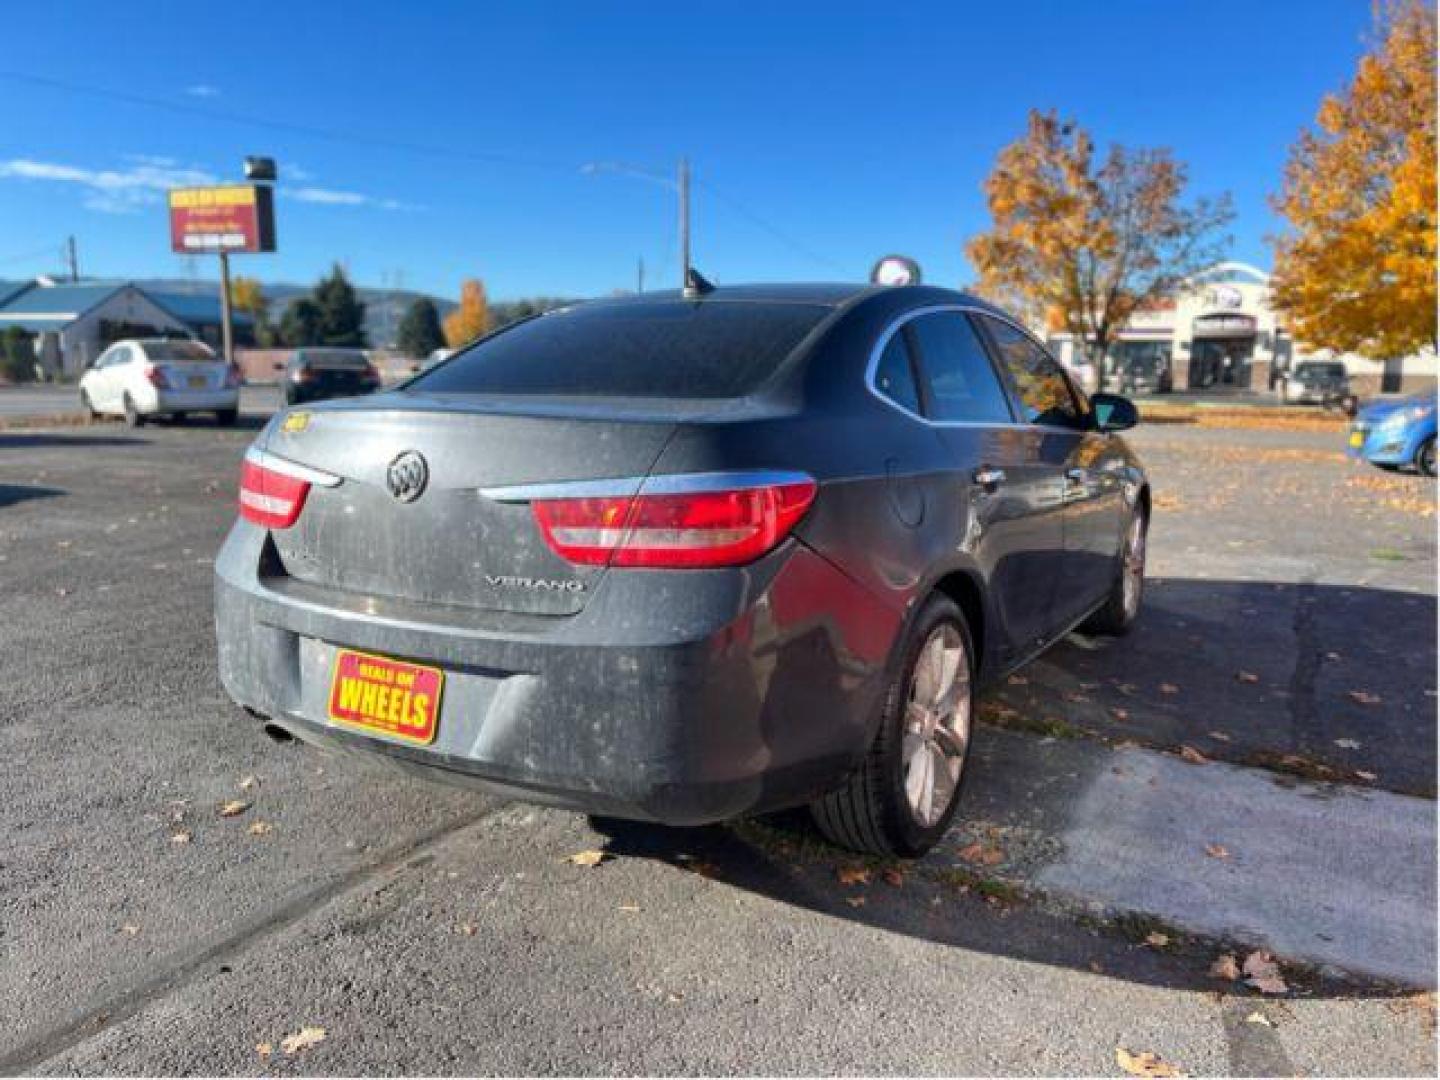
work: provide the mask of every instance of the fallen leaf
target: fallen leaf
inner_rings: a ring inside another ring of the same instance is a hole
[[[1243,965],[1243,971],[1246,983],[1264,994],[1282,994],[1288,992],[1288,987],[1281,975],[1278,964],[1268,952],[1257,950],[1247,956]]]
[[[1152,947],[1157,948],[1165,948],[1170,942],[1170,938],[1166,934],[1159,932],[1151,932],[1146,937],[1145,942]]]
[[[1029,680],[1026,676],[1018,674],[1013,674],[1008,677],[1008,683],[1011,685],[1021,686],[1028,685]]]
[[[1358,779],[1369,782],[1374,782],[1379,778],[1377,773],[1361,770],[1357,770],[1355,774]]]
[[[469,922],[461,923],[457,928],[457,932],[465,936],[470,937],[475,935],[478,929],[476,925]]]
[[[1115,1054],[1117,1063],[1129,1075],[1140,1077],[1168,1078],[1185,1077],[1184,1073],[1152,1052],[1132,1053],[1123,1048],[1117,1047]]]
[[[871,872],[868,868],[861,866],[845,866],[837,869],[837,878],[842,885],[850,886],[861,885],[868,885],[871,880]]]
[[[248,791],[259,785],[259,779],[253,775],[247,775],[238,782],[238,786],[241,790]]]
[[[1182,745],[1179,749],[1179,756],[1184,760],[1193,764],[1202,765],[1208,763],[1209,759],[1196,749],[1188,745]]]
[[[1254,1011],[1245,1017],[1245,1022],[1268,1027],[1275,1027],[1274,1023],[1260,1011]]]
[[[1236,673],[1237,681],[1248,684],[1259,683],[1259,676],[1251,672],[1241,670]]]
[[[1382,700],[1381,696],[1362,690],[1350,690],[1348,696],[1353,700],[1359,704],[1370,706],[1380,704]]]
[[[121,931],[127,935],[134,936],[140,932],[141,927],[135,924],[128,923],[121,926]]]
[[[904,874],[900,870],[893,868],[886,868],[882,873],[882,877],[887,884],[893,887],[898,888],[903,887],[905,880]]]
[[[1342,749],[1353,750],[1359,749],[1361,745],[1359,741],[1349,738],[1342,738],[1334,740],[1334,745]]]
[[[568,856],[566,860],[572,864],[584,867],[593,867],[605,861],[610,857],[604,850],[588,849]]]
[[[1216,741],[1227,743],[1231,741],[1231,736],[1222,731],[1212,731],[1207,733],[1208,737]]]
[[[281,1048],[286,1055],[293,1055],[310,1048],[325,1040],[327,1036],[326,1028],[312,1026],[302,1027],[300,1031],[283,1039],[281,1043]]]
[[[257,820],[248,826],[247,831],[250,835],[259,836],[263,836],[268,834],[273,831],[274,826],[270,823],[262,820]]]
[[[1230,853],[1223,845],[1215,844],[1206,844],[1205,849],[1206,854],[1210,857],[1223,860],[1231,858]]]
[[[622,904],[618,906],[618,911],[629,913],[638,913],[641,909],[638,905],[630,904]]]
[[[273,1045],[267,1041],[256,1044],[255,1050],[257,1054],[263,1058],[266,1058],[272,1055],[274,1051]]]
[[[172,834],[170,837],[171,842],[175,844],[187,844],[191,842],[192,836],[188,831],[179,831]]]
[[[1236,957],[1230,953],[1223,953],[1212,962],[1208,972],[1211,977],[1234,981],[1239,979],[1241,972]]]
[[[219,816],[228,818],[240,815],[250,808],[251,803],[245,800],[229,800],[219,806],[217,811]]]
[[[1180,692],[1179,686],[1169,683],[1161,683],[1159,686],[1159,692],[1168,695],[1174,695]]]
[[[1112,707],[1109,711],[1115,719],[1122,721],[1126,720],[1130,717],[1128,711],[1122,708]]]
[[[852,907],[857,908],[864,906],[866,902],[866,896],[852,896],[845,898],[845,902]]]

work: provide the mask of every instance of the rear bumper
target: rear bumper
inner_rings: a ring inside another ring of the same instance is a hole
[[[865,750],[899,616],[794,540],[751,567],[722,571],[611,571],[578,616],[548,617],[402,607],[351,594],[322,593],[261,572],[266,531],[239,521],[216,563],[216,621],[222,682],[233,699],[310,743],[381,755],[392,763],[440,778],[475,783],[530,801],[668,824],[695,825],[804,802],[841,781]],[[446,676],[436,740],[423,748],[337,726],[326,715],[331,667],[339,647],[350,647],[441,667]]]
[[[171,390],[157,391],[155,404],[152,411],[160,413],[238,409],[239,401],[239,389],[234,389],[197,391]]]

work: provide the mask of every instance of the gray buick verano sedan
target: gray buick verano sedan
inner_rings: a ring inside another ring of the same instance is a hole
[[[913,856],[938,841],[955,811],[972,738],[976,687],[1021,665],[1078,625],[1099,633],[1124,633],[1140,608],[1151,494],[1140,464],[1117,433],[1138,421],[1126,398],[1083,394],[1030,334],[1000,310],[966,294],[919,285],[742,287],[582,303],[503,329],[388,392],[283,412],[258,437],[243,461],[239,516],[215,565],[220,674],[230,695],[272,730],[319,744],[372,751],[433,775],[473,781],[522,799],[626,817],[689,825],[806,803],[829,838],[862,851]]]

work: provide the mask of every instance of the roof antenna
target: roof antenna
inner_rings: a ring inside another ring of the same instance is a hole
[[[687,267],[685,284],[683,294],[685,298],[697,298],[714,291],[715,286],[693,267]]]

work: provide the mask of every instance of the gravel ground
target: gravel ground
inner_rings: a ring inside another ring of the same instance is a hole
[[[214,675],[209,563],[231,518],[238,459],[250,434],[198,425],[0,433],[0,646],[9,678],[0,681],[0,751],[6,763],[0,833],[0,1070],[63,1073],[722,1072],[1115,1073],[1115,1048],[1154,1052],[1192,1073],[1434,1074],[1433,1014],[1409,990],[1289,971],[1295,994],[1275,1001],[1206,977],[1215,945],[1177,931],[1167,947],[1144,944],[1145,927],[1105,925],[929,863],[843,885],[855,864],[786,821],[685,832],[617,825],[410,780],[355,759],[270,743],[224,697]],[[1205,754],[1374,774],[1374,785],[1418,793],[1434,772],[1434,485],[1358,469],[1337,458],[1328,436],[1154,428],[1134,439],[1154,473],[1158,508],[1151,549],[1155,580],[1143,624],[1111,646],[1072,638],[998,694],[1021,718],[1048,717],[1065,736],[1176,748],[1219,730]],[[977,775],[952,840],[956,850],[1002,808],[1008,785]],[[1033,744],[1037,769],[1058,761],[1056,734],[1022,729],[1004,737]],[[289,1055],[281,1041],[308,1026],[326,1029],[323,1042]],[[592,869],[569,864],[566,856],[597,847],[613,856]],[[251,804],[233,818],[218,812],[231,799]]]

